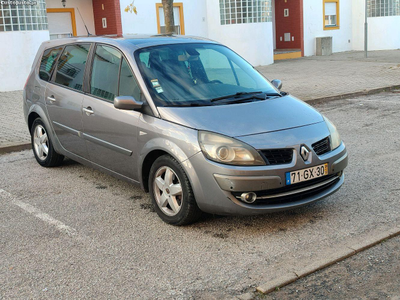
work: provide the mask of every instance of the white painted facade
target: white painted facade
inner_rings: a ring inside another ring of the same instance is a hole
[[[400,49],[400,16],[387,16],[385,17],[368,17],[368,50],[372,51],[377,50]],[[364,50],[364,33],[365,11],[365,1],[353,0],[352,30],[353,38],[353,50],[359,51]]]
[[[275,39],[275,31],[273,22],[221,25],[219,4],[219,0],[175,0],[176,3],[182,3],[185,34],[204,37],[217,41],[228,46],[255,66],[272,64]],[[360,0],[340,0],[340,28],[333,30],[324,30],[323,0],[303,0],[304,48],[304,56],[316,55],[316,38],[329,36],[333,37],[333,52],[338,52],[364,49],[364,22],[365,2]],[[0,91],[18,90],[22,89],[39,45],[44,41],[49,39],[49,30],[41,31],[22,31],[0,32],[0,75],[2,79],[0,83]],[[122,31],[124,35],[145,33],[150,34],[156,34],[158,29],[157,22],[156,3],[161,3],[161,0],[135,0],[134,4],[137,9],[137,14],[124,12],[125,7],[130,4],[133,0],[120,0]],[[392,17],[368,17],[369,29],[368,49],[375,50],[400,49],[400,16]],[[95,31],[92,0],[67,0],[65,8],[75,8],[75,16],[77,35],[82,36],[87,35],[83,21],[77,9],[78,8],[90,32],[95,35]],[[61,0],[46,0],[47,8],[63,8]]]
[[[352,2],[348,0],[344,0],[340,1],[339,9],[340,11],[340,28],[332,30],[324,30],[323,1],[321,0],[303,0],[303,13],[304,35],[304,56],[311,56],[316,55],[316,37],[332,37],[333,45],[333,52],[353,51],[352,44]]]
[[[221,25],[220,20],[219,1],[211,0],[207,0],[207,10],[208,38],[219,42],[229,47],[255,66],[273,64],[273,43],[272,22],[253,23],[239,24]]]
[[[42,42],[49,39],[49,31],[45,30],[41,31],[25,31],[3,32],[0,33],[0,82],[0,91],[8,91],[21,90],[24,86],[31,69],[32,63],[36,55],[36,53]]]
[[[272,22],[240,24],[221,25],[220,20],[219,1],[213,0],[181,0],[174,2],[179,2],[183,4],[183,10],[185,30],[185,35],[205,37],[219,42],[228,46],[255,66],[273,64],[273,45]],[[124,12],[124,8],[131,3],[131,0],[120,0],[123,34],[153,34],[157,32],[156,4],[162,1],[150,0],[136,0],[135,4],[138,14]]]
[[[356,51],[360,51],[364,50],[364,34],[365,12],[365,1],[357,0],[341,0],[339,5],[340,15],[340,28],[332,30],[324,30],[323,25],[323,4],[322,0],[303,0],[304,45],[304,56],[311,56],[316,54],[316,37],[333,37],[333,52]],[[386,16],[384,17],[368,17],[368,51],[382,50],[400,49],[400,16]]]
[[[75,8],[75,14],[76,24],[77,36],[87,36],[87,32],[85,28],[84,21],[88,29],[91,34],[95,33],[93,9],[92,0],[67,0],[66,4],[66,8]],[[63,8],[62,4],[60,0],[46,0],[46,4],[47,8]],[[78,8],[82,16],[82,19],[78,11]]]
[[[11,91],[23,89],[24,85],[29,74],[37,51],[42,42],[50,39],[49,30],[43,30],[39,31],[22,31],[0,32],[0,91]],[[77,8],[78,6],[88,28],[91,33],[95,33],[93,13],[92,0],[68,0],[66,8]],[[82,19],[76,9],[76,16],[75,14],[77,35],[85,36],[87,33]],[[46,0],[46,4],[47,8],[63,8],[62,4],[60,0]]]
[[[131,0],[120,0],[121,16],[123,35],[136,34],[157,34],[157,28],[156,3],[161,3],[161,1],[151,0],[137,0],[134,2],[137,9],[137,14],[126,12],[124,11],[125,7],[131,3]],[[178,0],[177,2],[183,3],[185,32],[186,35],[207,36],[207,12],[205,0]]]

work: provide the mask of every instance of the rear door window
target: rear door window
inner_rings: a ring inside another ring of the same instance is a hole
[[[78,44],[74,45],[70,45],[66,46],[58,61],[57,68],[57,72],[55,82],[61,85],[63,85],[75,90],[82,91],[83,85],[83,81],[87,59],[90,48],[90,44]]]
[[[116,95],[118,95],[118,85],[119,73],[122,55],[119,51],[112,47],[101,45],[97,45],[93,61],[90,85],[91,86],[90,91],[92,95],[109,101],[113,101]]]
[[[51,77],[51,75],[54,69],[56,60],[57,60],[57,57],[62,50],[62,47],[57,47],[59,48],[48,49],[44,52],[41,61],[39,71],[39,75],[40,79],[47,81],[49,81]]]

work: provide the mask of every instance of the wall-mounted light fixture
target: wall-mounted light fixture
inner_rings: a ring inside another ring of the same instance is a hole
[[[61,2],[64,8],[65,8],[66,4],[66,0],[61,0]]]

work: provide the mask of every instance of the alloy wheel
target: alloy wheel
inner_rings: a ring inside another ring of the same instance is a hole
[[[36,154],[38,158],[42,161],[46,160],[47,157],[49,152],[49,142],[46,130],[45,129],[42,125],[37,125],[34,131],[34,135],[33,139],[34,143],[34,149]]]
[[[181,210],[183,197],[182,188],[180,181],[178,177],[174,171],[170,167],[164,166],[159,168],[155,174],[154,178],[153,187],[155,199],[158,206],[165,215],[171,216],[175,216]]]

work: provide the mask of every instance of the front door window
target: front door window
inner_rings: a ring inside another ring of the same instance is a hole
[[[106,100],[113,101],[115,97],[118,93],[118,80],[120,64],[122,55],[119,51],[112,47],[98,45],[96,48],[95,56],[94,56],[92,72],[91,83],[91,94],[97,97],[102,98]]]

